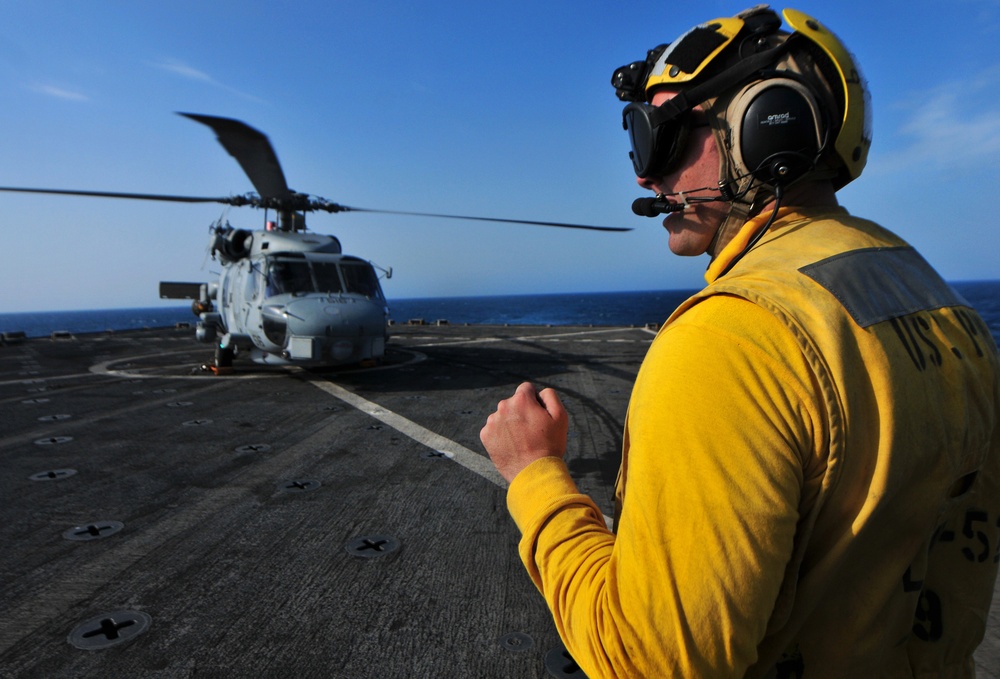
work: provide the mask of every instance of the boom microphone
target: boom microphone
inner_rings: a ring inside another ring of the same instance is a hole
[[[636,215],[650,217],[655,217],[660,214],[664,214],[678,211],[682,211],[688,206],[684,203],[677,203],[671,202],[663,196],[658,196],[653,198],[644,197],[634,200],[632,204],[632,210]]]

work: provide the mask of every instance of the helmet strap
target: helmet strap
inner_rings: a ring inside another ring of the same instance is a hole
[[[759,211],[759,207],[754,207],[753,198],[761,189],[757,187],[750,190],[746,195],[751,200],[737,199],[730,202],[730,210],[717,231],[707,250],[712,260],[718,255],[740,230],[747,221]]]
[[[725,116],[731,96],[711,99],[703,104],[713,131],[713,135],[720,156],[719,184],[726,187],[733,197],[729,201],[730,209],[709,245],[707,252],[713,260],[740,230],[747,220],[759,212],[760,207],[754,205],[755,200],[763,187],[756,185],[752,176],[738,177],[735,160],[731,151],[729,137],[732,132]]]

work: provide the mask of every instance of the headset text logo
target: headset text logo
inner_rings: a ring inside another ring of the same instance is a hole
[[[759,121],[761,125],[773,126],[778,125],[785,125],[797,119],[788,112],[784,113],[769,115]]]

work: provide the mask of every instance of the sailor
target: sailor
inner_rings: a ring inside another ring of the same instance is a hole
[[[973,677],[973,651],[982,640],[1000,559],[1000,364],[996,346],[981,318],[904,239],[839,207],[835,192],[862,173],[872,140],[868,88],[852,55],[826,26],[799,11],[759,7],[702,24],[613,74],[638,183],[655,194],[633,206],[639,214],[661,215],[674,254],[710,256],[706,288],[679,306],[655,338],[635,381],[625,425],[613,531],[592,499],[578,491],[563,460],[569,416],[554,391],[523,384],[488,418],[480,439],[509,486],[507,505],[521,533],[520,557],[547,604],[569,653],[590,677]]]

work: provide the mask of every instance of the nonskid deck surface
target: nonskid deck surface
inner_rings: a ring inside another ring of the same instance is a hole
[[[517,530],[506,512],[504,484],[485,457],[477,435],[489,412],[524,379],[560,390],[571,416],[568,464],[577,482],[611,516],[624,416],[633,379],[654,334],[644,328],[445,326],[394,326],[388,361],[376,368],[316,372],[236,363],[233,374],[219,378],[201,370],[211,351],[193,341],[189,330],[155,330],[27,340],[0,348],[0,498],[0,677],[84,676],[433,677],[581,677],[563,654],[548,612],[517,559]],[[989,634],[977,657],[980,678],[1000,678],[1000,606],[994,606]]]
[[[546,654],[560,646],[550,616],[516,556],[518,533],[505,508],[505,490],[481,448],[477,433],[496,404],[526,378],[560,390],[573,414],[569,462],[582,485],[610,515],[623,420],[632,379],[653,335],[644,329],[444,326],[397,326],[384,367],[331,372],[281,369],[237,361],[233,375],[219,378],[201,370],[212,349],[194,342],[189,330],[142,331],[25,341],[0,348],[0,450],[4,472],[0,481],[0,677],[62,676],[544,677]]]

